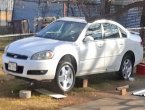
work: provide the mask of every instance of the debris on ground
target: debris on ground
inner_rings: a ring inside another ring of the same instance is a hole
[[[31,98],[31,91],[29,90],[21,90],[19,93],[19,97],[23,99],[27,99]]]
[[[141,90],[131,93],[134,95],[137,96],[145,96],[145,89]]]

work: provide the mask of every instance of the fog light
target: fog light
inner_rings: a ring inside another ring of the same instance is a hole
[[[48,70],[30,70],[26,73],[29,75],[42,75],[46,74]]]

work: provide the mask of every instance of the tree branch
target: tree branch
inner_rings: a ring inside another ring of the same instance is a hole
[[[97,19],[105,18],[110,19],[115,19],[115,18],[120,16],[127,11],[132,8],[139,7],[143,7],[144,5],[144,1],[140,1],[136,2],[126,5],[118,11],[112,14],[108,14],[103,16],[98,17],[98,15],[96,18],[96,16],[88,18],[85,19],[89,22],[92,22]]]

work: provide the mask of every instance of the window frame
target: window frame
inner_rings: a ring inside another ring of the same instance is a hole
[[[121,38],[126,38],[127,38],[127,34],[124,30],[119,27],[118,27]],[[123,31],[124,32],[126,36],[124,37],[123,37],[122,32]]]

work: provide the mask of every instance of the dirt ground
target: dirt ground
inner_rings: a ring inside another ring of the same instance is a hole
[[[69,93],[67,94],[67,98],[58,100],[50,98],[50,97],[40,94],[34,91],[34,90],[38,88],[43,88],[54,91],[52,90],[56,89],[54,85],[51,84],[53,83],[37,83],[37,87],[36,85],[30,86],[31,85],[27,82],[22,80],[16,79],[15,78],[10,76],[4,75],[2,71],[0,71],[0,110],[55,110],[64,107],[77,104],[84,103],[89,101],[96,100],[101,98],[112,97],[112,96],[118,94],[119,96],[119,92],[117,90],[116,92],[116,87],[126,85],[128,84],[130,86],[129,90],[130,92],[132,91],[139,90],[145,88],[145,77],[139,76],[135,76],[135,81],[124,81],[120,79],[116,73],[106,73],[99,75],[95,75],[89,76],[89,87],[86,88],[76,87]],[[32,92],[32,98],[30,99],[19,99],[18,95],[20,90],[31,90]]]

